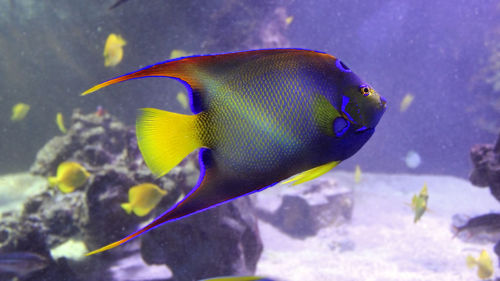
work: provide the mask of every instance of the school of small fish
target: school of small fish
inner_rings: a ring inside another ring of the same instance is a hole
[[[427,183],[426,185],[425,183],[418,195],[416,193],[412,198],[411,207],[414,212],[414,223],[418,222],[426,211],[427,210],[429,194],[428,193]]]
[[[362,173],[361,169],[359,165],[356,165],[354,175],[354,182],[357,184],[361,182],[362,178]]]
[[[56,115],[56,120],[55,120],[58,128],[64,135],[67,131],[67,130],[64,124],[64,121],[63,116],[61,112],[58,112]]]
[[[134,186],[129,189],[129,202],[121,204],[121,207],[129,214],[133,213],[138,216],[142,217],[150,213],[167,193],[167,192],[156,185],[151,183],[143,183],[138,185]]]
[[[113,67],[119,64],[123,58],[124,53],[123,48],[127,43],[121,36],[113,33],[110,33],[105,43],[103,54],[104,58],[104,63],[105,67]]]
[[[89,178],[90,174],[82,165],[76,162],[64,162],[58,165],[56,176],[47,178],[51,186],[57,186],[61,192],[65,193],[69,193],[80,187],[84,185],[88,178]]]
[[[409,93],[405,95],[400,104],[400,112],[406,112],[412,103],[415,97],[411,94]]]
[[[17,103],[17,104],[13,106],[12,110],[11,121],[16,122],[20,121],[24,119],[28,113],[30,109],[30,106],[24,103]]]
[[[482,250],[478,258],[473,257],[472,255],[468,255],[466,259],[466,263],[468,267],[472,269],[472,268],[477,267],[477,275],[481,280],[485,280],[491,278],[493,275],[494,270],[493,269],[493,264],[492,260],[490,256],[486,250]]]
[[[176,98],[176,99],[180,105],[181,105],[183,109],[188,109],[189,105],[189,103],[187,95],[183,92],[178,92]]]

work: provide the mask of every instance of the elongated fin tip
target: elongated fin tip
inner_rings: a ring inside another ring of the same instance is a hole
[[[119,241],[100,248],[96,250],[90,252],[84,255],[86,256],[90,256],[95,254],[100,253],[113,248],[121,244],[120,241]]]
[[[103,252],[109,250],[127,242],[135,238],[148,231],[152,228],[151,224],[122,239],[118,241],[109,244],[96,250],[90,252],[84,255],[88,256]]]
[[[98,87],[101,85],[96,85],[80,94],[80,96],[84,96],[94,92],[100,89],[102,87]]]
[[[131,214],[132,210],[132,204],[130,203],[122,203],[121,206],[126,212],[127,214]]]

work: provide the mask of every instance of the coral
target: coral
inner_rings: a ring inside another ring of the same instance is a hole
[[[255,196],[259,219],[260,218],[272,224],[283,232],[293,237],[300,238],[304,238],[316,235],[320,228],[349,221],[351,218],[354,205],[354,201],[352,190],[339,186],[333,179],[319,179],[303,184],[297,189],[288,189],[279,195],[277,200],[267,195],[262,197],[259,195]],[[276,206],[268,200],[279,202],[279,206]]]
[[[470,154],[474,167],[474,168],[469,178],[472,184],[481,187],[489,187],[491,194],[500,202],[500,134],[495,145],[487,144],[479,144],[472,147]]]
[[[474,168],[469,178],[471,183],[479,187],[489,187],[491,193],[497,201],[500,201],[500,133],[495,145],[487,144],[478,144],[472,147],[470,154],[474,167]],[[490,219],[484,222],[484,226],[481,228],[487,228],[491,232],[498,233],[500,230],[498,226],[500,223],[500,214],[489,214],[490,217],[494,217],[496,219]],[[500,241],[498,241],[494,247],[494,251],[500,258]],[[477,220],[477,222],[481,216],[469,219],[468,224],[472,221]]]
[[[165,264],[169,265],[176,280],[188,281],[204,279],[209,277],[231,275],[250,275],[254,273],[263,248],[252,204],[248,197],[244,197],[230,203],[219,206],[198,214],[168,224],[154,231],[147,233],[142,241],[141,252],[144,260],[149,264]]]
[[[49,257],[52,249],[72,239],[82,240],[90,250],[118,240],[133,232],[145,221],[159,215],[174,204],[179,197],[187,193],[196,184],[199,172],[197,157],[194,152],[165,176],[158,178],[154,177],[145,164],[138,148],[134,129],[123,124],[110,115],[83,114],[76,109],[72,116],[72,124],[66,135],[53,137],[39,152],[31,168],[31,173],[45,177],[54,175],[59,164],[64,161],[75,161],[84,166],[91,174],[86,183],[75,191],[66,194],[47,186],[45,190],[25,201],[21,215],[14,212],[3,214],[0,224],[0,251],[29,251]],[[253,274],[262,249],[262,245],[252,205],[247,197],[206,212],[161,227],[143,236],[141,253],[147,263],[168,265],[177,280],[187,280],[218,275]],[[128,200],[128,188],[143,182],[152,182],[168,192],[155,209],[146,217],[129,216],[119,205]],[[131,254],[137,253],[140,239],[136,239],[130,244],[85,260],[97,267],[94,276],[103,280],[111,280],[109,273],[101,272],[109,270],[106,266]],[[65,264],[62,257],[51,268],[50,272],[57,272],[59,265]],[[219,256],[215,260],[214,253]]]

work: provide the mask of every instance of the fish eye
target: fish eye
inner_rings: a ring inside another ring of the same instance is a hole
[[[341,60],[337,59],[336,61],[336,65],[341,71],[346,72],[351,72],[351,71]]]
[[[370,95],[372,92],[373,91],[369,86],[365,85],[361,85],[360,87],[360,91],[362,95],[366,97]]]

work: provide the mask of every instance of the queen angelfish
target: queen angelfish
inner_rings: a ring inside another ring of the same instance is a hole
[[[147,165],[156,176],[165,175],[190,153],[199,148],[200,176],[197,184],[187,196],[148,225],[123,239],[89,253],[89,255],[110,249],[165,223],[205,210],[241,196],[265,189],[298,174],[290,180],[298,183],[310,180],[327,172],[341,161],[350,157],[362,147],[372,135],[386,107],[386,101],[370,86],[363,81],[338,59],[328,54],[315,51],[298,49],[268,49],[222,54],[186,57],[155,64],[97,85],[81,94],[86,95],[109,85],[135,78],[152,77],[166,77],[181,80],[189,90],[190,107],[194,115],[184,115],[151,108],[142,109],[137,119],[136,129],[139,148]]]

